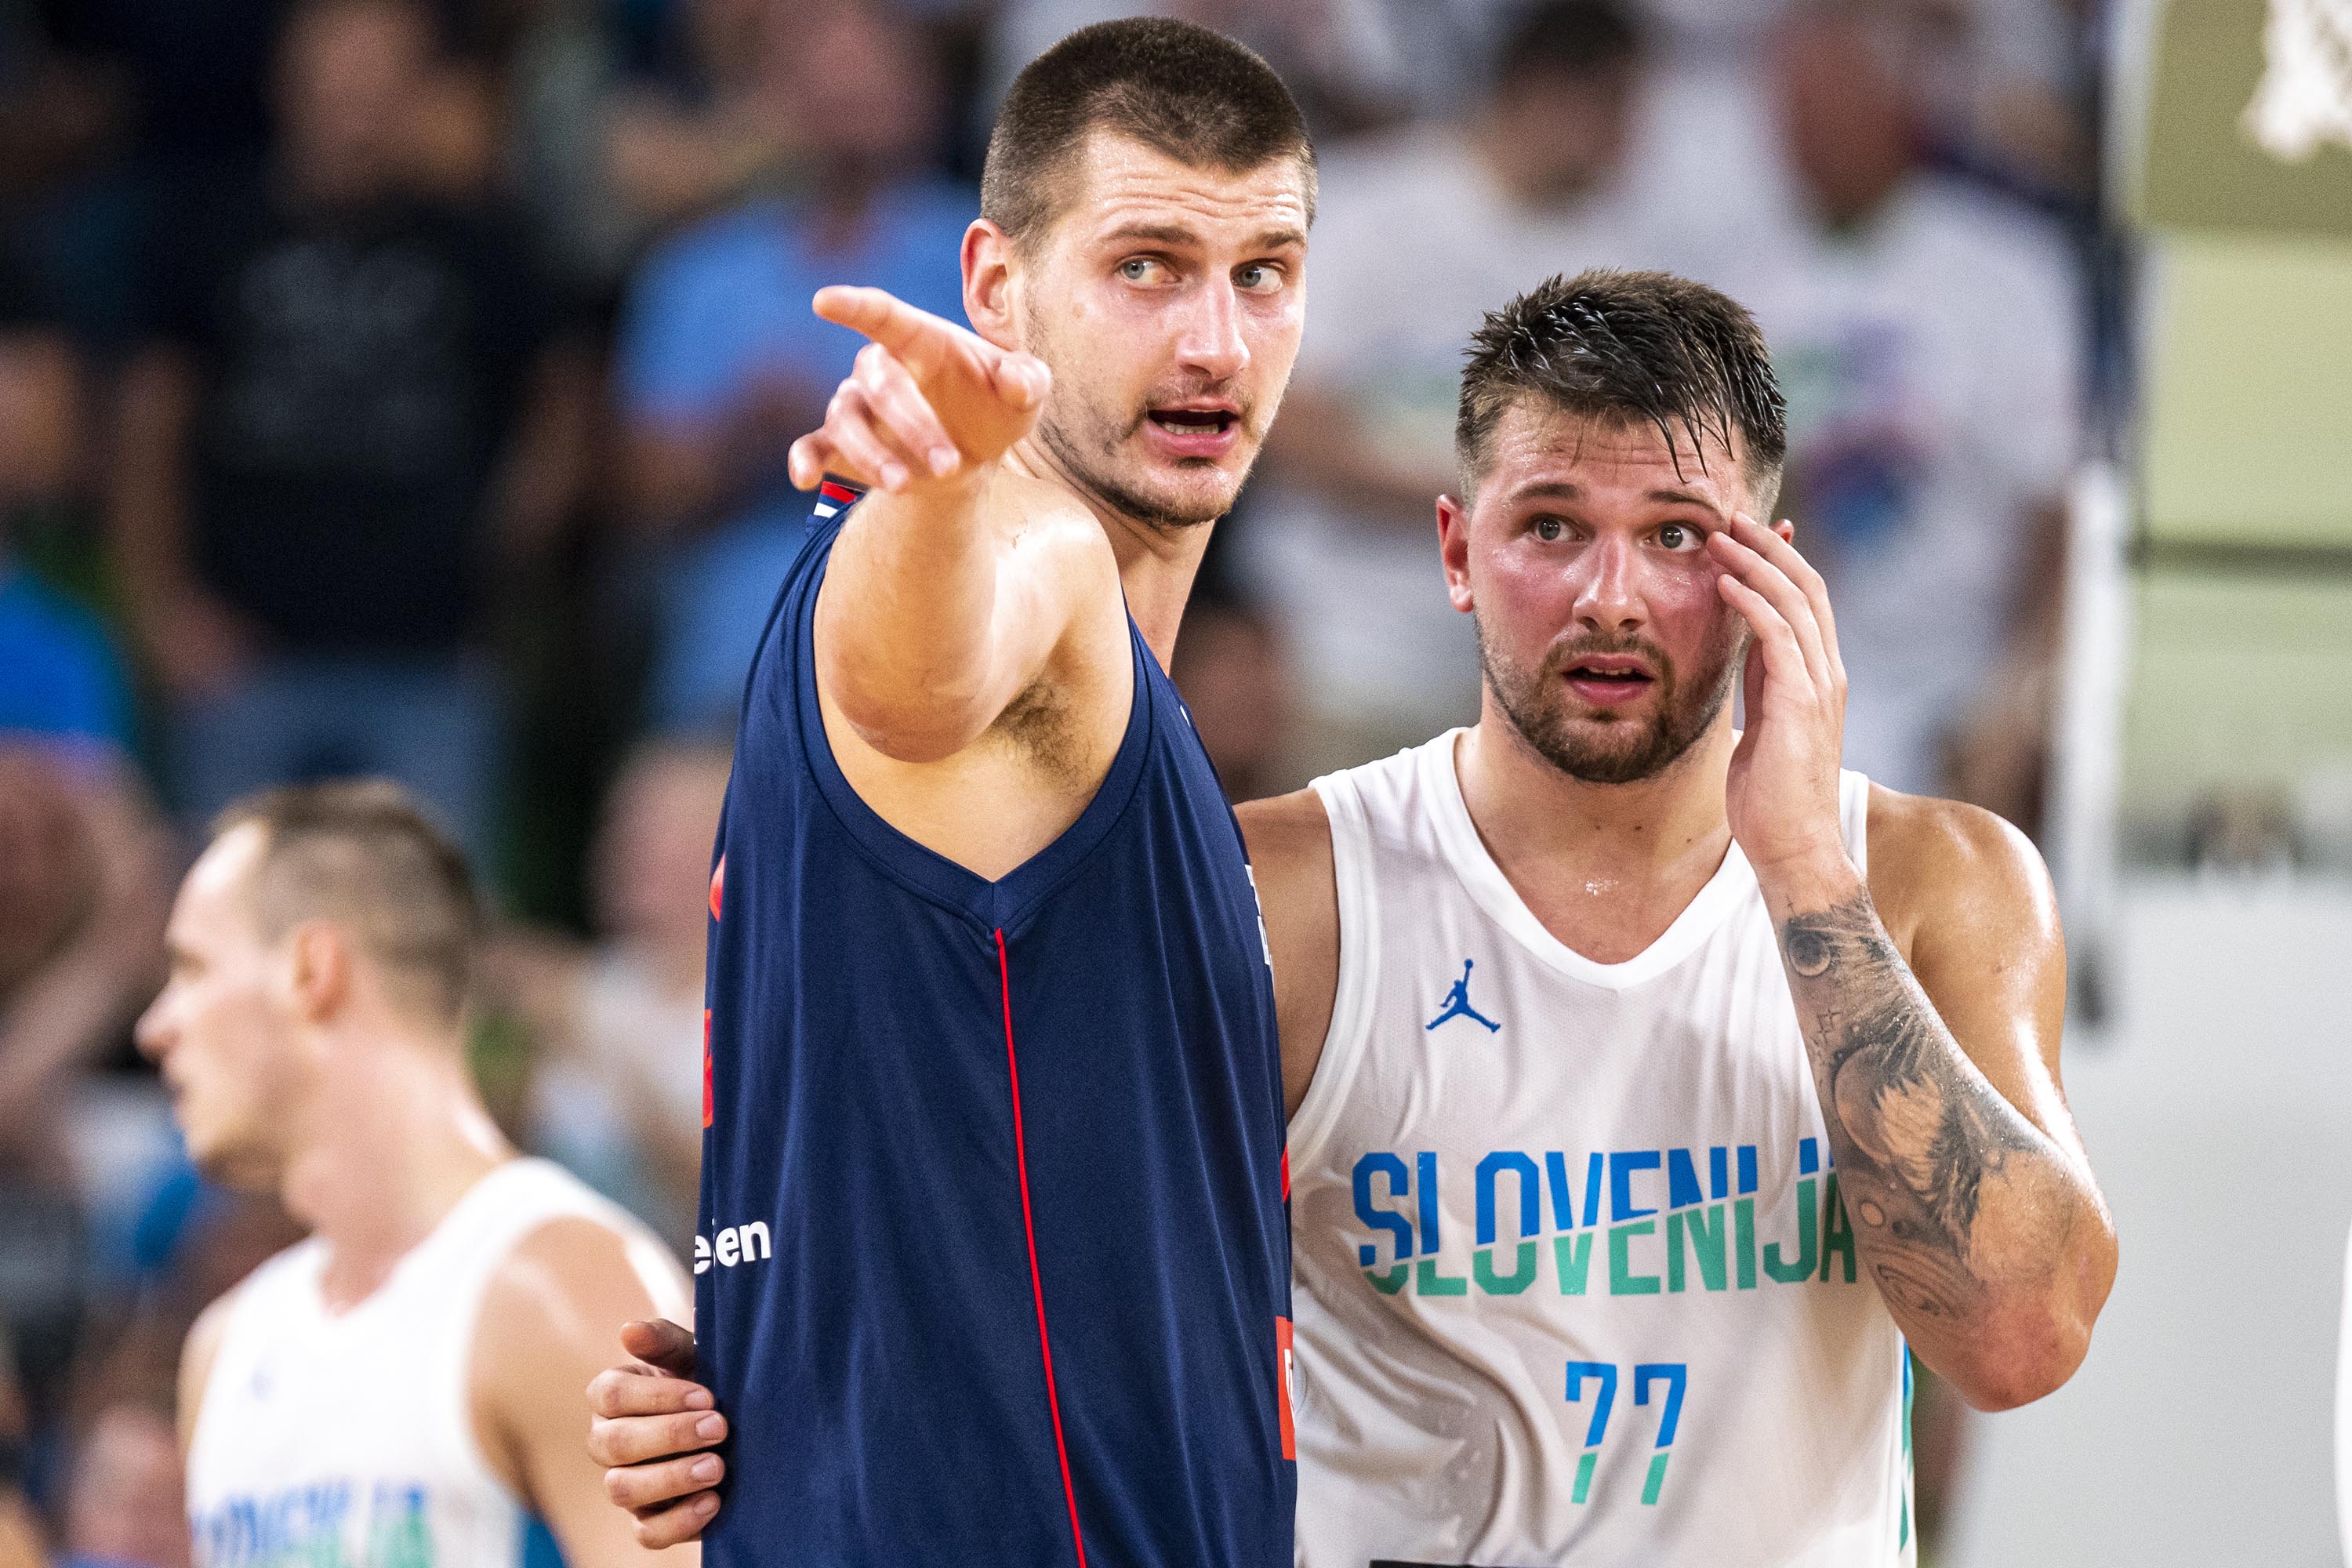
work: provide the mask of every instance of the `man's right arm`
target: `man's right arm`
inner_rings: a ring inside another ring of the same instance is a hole
[[[868,747],[895,762],[941,762],[975,742],[1050,667],[1078,632],[1116,631],[1099,651],[1127,658],[1115,561],[1097,522],[1069,496],[1009,468],[1004,454],[1034,427],[1048,383],[1044,365],[873,289],[824,289],[816,297],[817,313],[873,339],[828,406],[824,427],[794,444],[790,460],[793,482],[810,489],[829,470],[872,486],[835,542],[816,610],[817,679],[829,702]]]

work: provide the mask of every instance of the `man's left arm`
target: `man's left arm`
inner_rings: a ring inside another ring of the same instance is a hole
[[[1922,1359],[1980,1409],[2021,1405],[2059,1387],[2081,1363],[2116,1268],[2115,1232],[2058,1083],[2065,986],[2064,955],[2052,894],[2038,855],[2015,829],[1975,807],[1878,792],[1871,814],[1871,879],[1789,879],[1769,900],[1856,1240],[1891,1310]]]
[[[1733,833],[1755,868],[1776,931],[1858,1247],[1895,1319],[1925,1363],[1980,1409],[2010,1408],[2054,1391],[2079,1365],[2116,1266],[2114,1229],[2058,1089],[2055,1068],[2063,1003],[2063,949],[2040,861],[2020,835],[1969,807],[1884,795],[1874,799],[1869,885],[1846,854],[1837,819],[1846,681],[1825,584],[1792,545],[1790,524],[1769,531],[1743,517],[1707,539],[1722,595],[1754,634],[1745,673],[1747,726],[1729,763],[1726,806]]]
[[[490,1282],[476,1332],[472,1380],[476,1430],[495,1469],[549,1526],[570,1568],[690,1568],[698,1561],[698,1543],[651,1552],[636,1542],[633,1519],[608,1500],[604,1469],[589,1458],[583,1441],[589,1416],[586,1386],[611,1362],[613,1342],[622,1323],[661,1316],[686,1321],[691,1300],[679,1267],[651,1242],[627,1239],[593,1219],[569,1217],[550,1222],[520,1244]]]

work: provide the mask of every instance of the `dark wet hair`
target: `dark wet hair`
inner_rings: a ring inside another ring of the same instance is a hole
[[[212,825],[215,838],[248,825],[257,826],[265,838],[249,892],[257,929],[272,942],[305,920],[328,920],[345,925],[420,1011],[441,1022],[459,1017],[469,992],[481,912],[467,858],[408,791],[390,781],[361,779],[277,786],[246,797],[229,806]]]
[[[1686,447],[1702,470],[1707,437],[1741,452],[1759,500],[1769,502],[1786,455],[1785,406],[1761,332],[1746,309],[1716,289],[1666,272],[1600,269],[1550,279],[1488,315],[1471,340],[1461,384],[1455,442],[1464,495],[1473,493],[1489,460],[1493,427],[1523,397],[1536,397],[1566,414],[1606,422],[1654,426],[1664,437],[1678,468]]]
[[[1244,173],[1280,156],[1298,159],[1306,180],[1308,219],[1314,210],[1315,157],[1301,111],[1280,79],[1254,51],[1207,28],[1163,17],[1132,17],[1076,29],[1040,55],[1017,75],[998,115],[987,151],[981,189],[981,213],[1017,241],[1030,238],[1058,216],[1066,178],[1088,133],[1098,129],[1134,139],[1187,164]]]

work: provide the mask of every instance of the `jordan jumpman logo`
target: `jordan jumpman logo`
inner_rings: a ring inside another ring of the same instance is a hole
[[[1464,976],[1452,986],[1440,1015],[1424,1027],[1428,1030],[1433,1030],[1443,1024],[1457,1016],[1466,1017],[1485,1026],[1491,1032],[1498,1032],[1500,1026],[1478,1012],[1470,1003],[1466,993],[1474,961],[1465,958]]]

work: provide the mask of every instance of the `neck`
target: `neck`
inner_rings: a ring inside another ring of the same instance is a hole
[[[1479,724],[1462,740],[1455,758],[1459,777],[1474,823],[1498,863],[1518,884],[1522,868],[1548,885],[1558,885],[1562,870],[1593,894],[1642,902],[1663,899],[1678,910],[1720,863],[1731,841],[1725,805],[1727,766],[1736,738],[1728,708],[1676,762],[1654,777],[1622,784],[1597,784],[1571,777],[1534,751],[1487,694]]]
[[[329,1258],[321,1287],[331,1310],[353,1307],[380,1286],[400,1258],[424,1239],[480,1177],[515,1153],[492,1123],[469,1079],[459,1041],[373,1037],[331,1043],[323,1094],[312,1108],[310,1142],[288,1162],[279,1192],[287,1211],[324,1242]]]
[[[1214,524],[1209,523],[1172,528],[1138,518],[1099,494],[1056,458],[1040,435],[1034,432],[1008,452],[1008,461],[1016,470],[1057,485],[1083,502],[1104,528],[1118,563],[1128,610],[1164,671],[1172,667],[1173,650],[1186,604]]]

